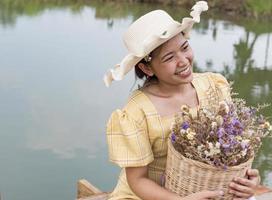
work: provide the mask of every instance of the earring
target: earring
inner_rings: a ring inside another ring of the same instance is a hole
[[[150,54],[146,56],[145,55],[144,60],[148,63],[151,61],[152,57],[151,58]]]

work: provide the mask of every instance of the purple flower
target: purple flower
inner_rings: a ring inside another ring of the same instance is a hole
[[[244,149],[248,146],[246,144],[242,142],[241,145],[242,149]]]
[[[222,144],[222,147],[226,149],[228,149],[230,146],[230,144],[224,143],[226,144]]]
[[[240,125],[240,121],[237,119],[233,119],[231,123],[232,123],[233,126],[239,126]]]
[[[233,126],[234,126],[240,129],[243,129],[243,125],[242,124],[238,119],[234,119],[232,122]]]
[[[173,144],[176,140],[176,137],[174,133],[171,134],[171,140]]]
[[[233,127],[235,128],[233,132],[234,135],[240,135],[243,131],[244,128],[241,122],[237,119],[233,119],[232,122]]]
[[[231,124],[227,124],[229,125],[226,125],[225,130],[228,134],[229,135],[233,134],[234,130],[233,126]]]
[[[219,128],[217,132],[217,134],[219,138],[223,137],[224,133],[224,129],[223,128]]]
[[[181,126],[183,128],[181,129],[187,130],[189,127],[189,123],[187,122],[183,122]]]
[[[247,146],[249,146],[247,142],[243,141],[240,143],[240,144],[243,150],[247,148],[249,147]]]
[[[224,140],[220,138],[219,137],[219,142],[221,146],[224,144]]]

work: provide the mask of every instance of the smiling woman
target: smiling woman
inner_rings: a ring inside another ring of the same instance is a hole
[[[136,66],[145,74],[139,77],[145,79],[145,85],[133,92],[124,108],[115,110],[112,114],[107,125],[107,137],[110,160],[122,168],[118,183],[114,190],[109,196],[109,200],[128,199],[138,200],[142,199],[183,200],[191,199],[200,200],[210,198],[219,198],[224,195],[223,191],[203,191],[192,193],[182,197],[164,188],[162,178],[165,170],[167,151],[167,139],[170,133],[170,127],[176,113],[179,113],[182,106],[187,105],[192,116],[197,117],[197,111],[200,107],[207,108],[223,100],[230,100],[230,87],[227,81],[222,75],[213,73],[193,73],[192,69],[193,63],[193,52],[188,43],[187,38],[194,23],[200,21],[200,13],[208,9],[207,2],[199,1],[192,9],[191,18],[184,18],[182,23],[173,20],[165,11],[159,10],[152,11],[144,15],[131,24],[124,36],[124,40],[129,53],[115,68],[109,70],[104,78],[105,84],[109,87],[112,81],[121,81],[126,74]],[[259,183],[258,170],[247,169],[247,178],[242,177],[231,181],[228,192],[233,194],[235,198],[249,198],[253,196]]]

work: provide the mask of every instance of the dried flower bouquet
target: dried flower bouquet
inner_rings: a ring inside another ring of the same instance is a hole
[[[171,128],[171,137],[169,141],[169,146],[166,171],[166,188],[167,188],[183,196],[202,190],[211,190],[222,189],[227,193],[228,184],[234,176],[244,177],[247,169],[251,167],[254,156],[261,145],[261,139],[272,133],[272,127],[265,117],[258,112],[268,105],[263,105],[255,107],[249,107],[243,99],[234,98],[230,101],[222,101],[214,105],[208,109],[204,108],[200,108],[196,117],[192,117],[187,106],[183,106],[180,114],[176,116],[175,121]],[[232,195],[226,195],[220,199],[232,199]]]

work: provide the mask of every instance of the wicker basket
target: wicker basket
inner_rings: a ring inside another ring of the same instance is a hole
[[[234,177],[245,177],[246,170],[252,167],[253,158],[244,163],[237,166],[229,167],[226,170],[209,165],[201,162],[186,158],[174,149],[172,143],[169,138],[168,143],[168,151],[166,168],[165,177],[165,187],[169,190],[174,192],[182,196],[186,196],[193,193],[205,190],[223,190],[225,195],[215,200],[230,200],[234,197],[230,194],[228,194],[228,186],[231,181]]]

